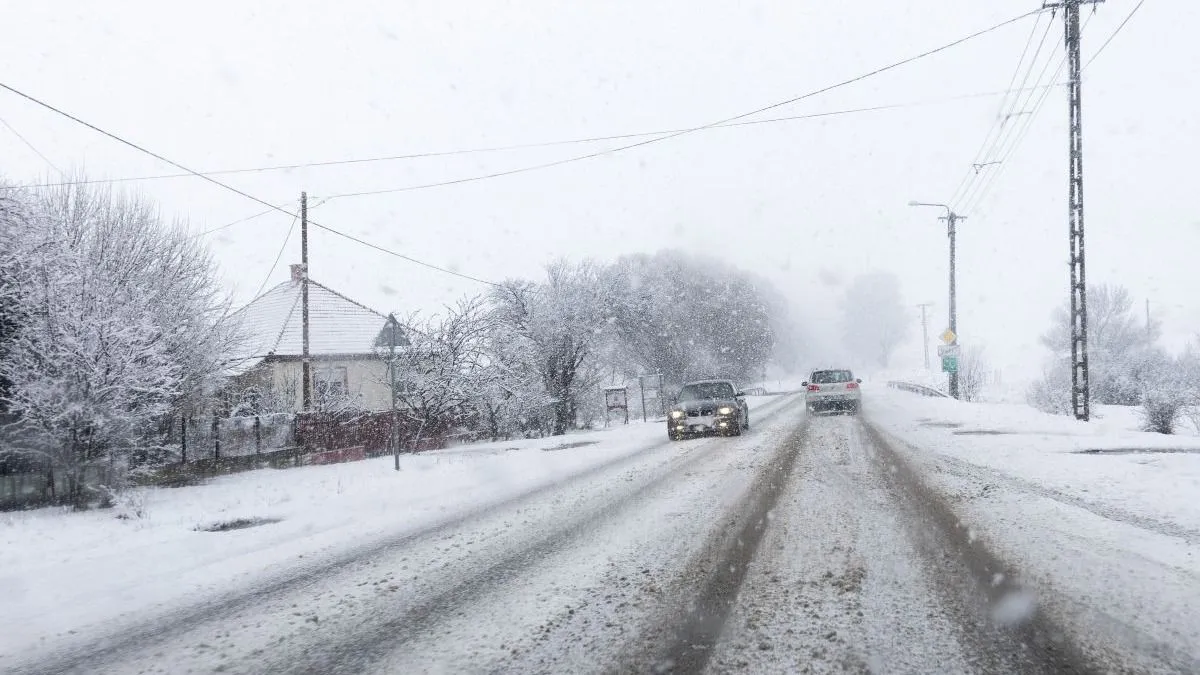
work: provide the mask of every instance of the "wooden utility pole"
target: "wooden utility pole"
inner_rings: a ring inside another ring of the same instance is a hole
[[[302,256],[301,272],[302,316],[302,407],[304,411],[310,410],[312,403],[312,380],[310,350],[309,299],[308,235],[307,202],[306,192],[301,192],[301,234]]]

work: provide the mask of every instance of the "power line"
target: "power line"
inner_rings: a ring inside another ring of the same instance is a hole
[[[864,80],[939,53],[1046,10],[1037,9],[971,34],[935,48],[845,80],[772,104],[727,118],[703,125],[672,131],[662,136],[603,150],[509,170],[462,178],[433,184],[332,195],[330,199],[336,198],[382,194],[473,182],[545,169],[616,153],[675,138],[688,134],[730,124],[749,117],[826,93],[833,90]]]
[[[1009,120],[1017,114],[1018,108],[1024,109],[1033,96],[1031,91],[1022,104],[1022,94],[1014,95],[1007,107],[1001,106],[1000,115],[993,123],[974,163],[988,163],[996,160],[995,151],[1007,142],[1013,127],[1009,125]],[[950,200],[951,204],[959,205],[960,200],[966,200],[973,190],[988,179],[987,175],[980,177],[978,172],[967,171],[962,182]],[[1040,57],[1053,26],[1053,20],[1049,20],[1035,51],[1028,64],[1021,82],[1022,90],[1027,85]],[[1027,47],[1013,75],[1021,72]],[[1044,75],[1043,69],[1034,84],[1040,84]]]
[[[1001,124],[1006,107],[1007,93],[1001,101],[997,114],[997,118],[989,129],[988,133],[975,155],[972,165],[977,166],[984,162],[983,156],[993,133],[998,128],[1002,130]],[[1034,39],[1041,20],[1041,15],[1039,15],[1032,26],[1023,49],[1008,85],[1008,90],[1011,91],[1016,82],[1017,77],[1020,73],[1025,60]],[[971,173],[965,173],[959,184],[952,193],[949,203],[955,203],[959,194],[971,179]]]
[[[262,293],[275,270],[284,252],[297,223],[298,217],[294,217],[277,254],[267,274],[252,298],[258,298]]]
[[[191,238],[199,238],[234,226],[260,217],[274,212],[279,209],[275,207],[254,214],[208,230],[203,231],[192,236]]]
[[[978,181],[974,181],[961,196],[958,204],[966,211],[974,208],[979,205],[985,195],[989,192],[1004,168],[1003,164],[1011,157],[1029,129],[1050,91],[1046,89],[1031,110],[1029,106],[1035,99],[1035,93],[1029,93],[1020,105],[1025,118],[1014,126],[1005,128],[1005,133],[998,137],[989,152],[996,154],[990,156],[998,161],[999,167]],[[1062,72],[1066,57],[1059,58],[1058,65],[1047,81],[1047,74],[1056,60],[1052,51],[1042,66],[1034,82],[1040,85],[1043,81],[1056,82]],[[1031,61],[1029,71],[1026,75],[1026,80],[1036,65],[1036,61]],[[1052,19],[1048,24],[1048,28],[1053,25]],[[1063,44],[1061,37],[1056,44]]]
[[[976,194],[968,208],[974,209],[982,206],[983,201],[1003,174],[1009,160],[1013,157],[1032,127],[1036,117],[1044,107],[1052,90],[1045,89],[1035,104],[1030,115],[1023,121],[1017,134],[1003,155],[1002,163],[998,170],[991,175],[981,191]],[[1058,65],[1051,81],[1057,81],[1065,69],[1068,57],[1064,54],[1059,60]],[[1084,22],[1080,32],[1085,33],[1094,14],[1088,16]]]
[[[523,149],[531,149],[665,135],[686,131],[749,126],[906,108],[997,96],[1005,96],[1022,90],[1010,88],[1006,90],[970,93],[936,99],[922,100],[812,113],[722,124],[711,127],[696,127],[668,129],[499,146],[468,148],[363,158],[311,162],[294,164],[205,171],[197,172],[208,176],[266,172],[382,162],[472,154],[504,152]],[[173,173],[141,176],[100,179],[88,179],[42,184],[32,187],[51,187],[130,182],[195,177],[194,173]],[[443,182],[429,185],[442,186]],[[9,186],[0,186],[1,191]]]
[[[1090,66],[1093,61],[1098,57],[1133,17],[1146,1],[1140,0],[1116,29],[1105,41],[1101,46],[1084,65],[1084,69]]]
[[[615,153],[674,138],[697,131],[735,122],[767,111],[795,103],[872,77],[944,51],[1044,11],[1036,9],[940,46],[851,78],[772,104],[698,127],[681,130],[639,142],[529,167],[457,181],[479,180],[553,167]],[[194,176],[274,210],[296,217],[296,215],[279,206],[273,205],[240,189],[178,163],[133,142],[108,131],[0,81],[0,87],[107,137]],[[371,248],[438,271],[482,283],[493,285],[497,284],[450,270],[398,253],[312,221],[314,226]]]
[[[465,279],[495,287],[501,287],[501,284],[458,272],[426,262],[386,248],[346,233],[318,223],[310,219],[309,224],[320,229],[370,248],[424,267]]]
[[[61,175],[66,175],[56,165],[41,152],[29,141],[5,120],[0,117],[0,124],[2,124],[28,147],[32,151],[42,159],[48,165]]]

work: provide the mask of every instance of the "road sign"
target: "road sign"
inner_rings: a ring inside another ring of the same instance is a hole
[[[938,357],[945,357],[950,356],[956,358],[960,356],[960,346],[956,344],[946,344],[944,345],[938,345]]]
[[[948,373],[958,373],[958,358],[955,356],[944,356],[942,359],[942,371]]]
[[[946,344],[951,344],[955,342],[958,336],[952,330],[948,328],[940,336],[941,340]]]

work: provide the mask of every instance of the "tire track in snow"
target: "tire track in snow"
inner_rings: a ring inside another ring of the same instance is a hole
[[[913,534],[931,565],[946,571],[940,589],[947,604],[958,604],[966,637],[984,658],[984,672],[1009,672],[1063,674],[1106,672],[1108,667],[1096,663],[1082,650],[1069,633],[1038,605],[1033,594],[1022,586],[1017,571],[994,555],[976,536],[973,530],[964,526],[955,511],[935,489],[931,488],[900,454],[890,445],[885,435],[867,422],[864,428],[878,464],[891,478],[890,484],[899,502],[910,508],[915,516]]]
[[[20,659],[5,664],[5,668],[29,674],[93,673],[108,663],[118,663],[134,652],[150,649],[153,645],[186,635],[202,625],[218,623],[224,618],[255,611],[281,595],[312,593],[332,576],[367,572],[372,560],[393,554],[420,543],[444,538],[465,525],[488,518],[503,510],[517,510],[556,494],[571,494],[585,489],[608,474],[618,474],[658,460],[669,463],[675,456],[664,430],[663,439],[644,445],[638,450],[517,495],[479,505],[434,524],[335,554],[322,555],[309,564],[300,565],[265,580],[248,590],[241,590],[189,605],[147,620],[141,619],[84,643],[61,648],[48,654],[20,655]],[[783,395],[753,411],[756,421],[768,421],[789,407],[796,395]]]
[[[279,654],[283,658],[257,661],[257,672],[304,673],[357,673],[370,670],[390,653],[403,650],[405,644],[434,629],[438,623],[455,616],[478,599],[510,583],[519,575],[539,562],[563,552],[606,522],[617,522],[625,512],[640,508],[638,503],[671,482],[715,459],[731,443],[755,443],[754,436],[708,439],[687,454],[676,457],[631,481],[632,485],[616,493],[605,496],[598,505],[591,505],[578,515],[555,524],[532,541],[523,541],[511,551],[482,566],[456,573],[451,584],[428,595],[410,607],[342,638],[309,643],[298,653]],[[789,397],[755,420],[755,428],[761,429],[790,408],[795,397]]]

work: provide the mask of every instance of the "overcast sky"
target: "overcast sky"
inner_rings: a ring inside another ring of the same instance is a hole
[[[237,2],[1,2],[0,80],[194,169],[216,170],[476,148],[702,125],[803,94],[952,41],[1035,8],[1041,1],[774,2],[626,1],[585,2]],[[840,286],[858,273],[882,269],[898,274],[919,335],[917,302],[934,302],[932,329],[939,332],[946,320],[946,237],[936,209],[908,208],[908,200],[949,201],[1002,110],[1002,96],[961,97],[1007,89],[1031,35],[1031,56],[1050,20],[1030,18],[927,59],[757,117],[789,116],[879,105],[914,104],[886,110],[698,132],[623,152],[538,171],[444,187],[333,200],[312,209],[311,219],[412,256],[484,279],[534,276],[554,256],[612,258],[624,253],[674,247],[716,254],[766,275],[796,302],[797,315],[815,331],[835,327]],[[1194,204],[1199,58],[1194,35],[1200,7],[1184,0],[1149,0],[1085,74],[1084,109],[1089,281],[1124,284],[1164,322],[1169,346],[1176,349],[1200,329],[1195,256],[1200,249],[1200,214]],[[1010,380],[1037,371],[1045,355],[1036,344],[1053,308],[1067,299],[1066,93],[1056,88],[1007,162],[977,206],[969,202],[959,238],[959,330],[963,344],[982,344]],[[317,203],[329,195],[419,185],[534,165],[629,143],[609,142],[222,176],[221,181],[293,210],[302,189]],[[482,287],[313,230],[310,248],[312,277],[383,312],[432,308]],[[176,170],[1,90],[0,117],[59,169],[101,178],[152,176]],[[231,293],[245,303],[263,283],[292,220],[274,212],[208,236]],[[199,232],[263,211],[260,205],[193,177],[129,182]],[[0,124],[0,173],[18,183],[58,179],[58,171]],[[1137,0],[1108,0],[1086,26],[1083,54],[1089,58],[1127,15]],[[1028,84],[1034,84],[1044,60],[1061,58],[1061,20],[1055,19]],[[283,282],[300,251],[296,232],[268,283]],[[919,340],[900,354],[905,364],[920,364]]]

